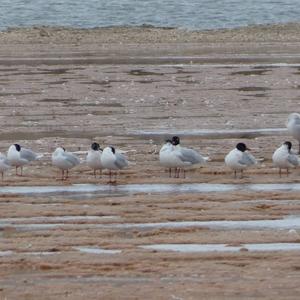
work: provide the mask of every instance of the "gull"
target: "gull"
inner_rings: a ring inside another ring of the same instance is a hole
[[[176,168],[177,167],[176,158],[173,151],[174,151],[174,147],[171,140],[166,140],[164,145],[162,146],[160,150],[159,155],[160,164],[165,167],[169,169],[169,177],[171,177],[172,172],[172,168]]]
[[[299,145],[298,155],[299,153],[300,155],[300,114],[296,113],[292,113],[288,116],[287,125],[286,123],[288,131],[293,137],[294,138],[298,141]]]
[[[10,168],[11,166],[8,160],[4,154],[0,153],[0,170],[2,178],[3,181],[4,173],[4,172]]]
[[[192,149],[184,147],[181,147],[180,142],[180,138],[177,136],[173,136],[172,139],[172,145],[174,146],[172,154],[176,159],[176,164],[175,177],[179,178],[180,170],[183,169],[184,177],[185,179],[185,174],[186,172],[185,167],[188,167],[194,165],[201,164],[205,164],[209,159],[209,157],[204,157],[196,151]]]
[[[105,147],[102,153],[101,158],[101,163],[103,167],[104,168],[109,170],[109,174],[110,178],[109,183],[114,183],[116,182],[117,170],[120,170],[128,166],[128,162],[125,156],[115,150],[115,148],[111,146],[107,146],[109,147]],[[115,181],[112,181],[112,170],[116,171],[115,174]]]
[[[281,178],[281,169],[286,169],[287,173],[287,177],[289,173],[289,168],[296,167],[298,166],[300,162],[298,156],[292,152],[291,147],[292,149],[292,143],[288,141],[285,141],[280,147],[276,149],[272,157],[273,163],[275,166],[279,168],[279,174]]]
[[[7,158],[11,166],[15,166],[16,170],[16,175],[18,175],[22,176],[23,174],[23,166],[42,157],[44,155],[39,155],[32,151],[32,150],[22,147],[18,144],[14,144],[9,147],[9,148],[7,152]],[[19,166],[21,169],[21,174],[18,174],[18,170]]]
[[[52,157],[52,164],[62,170],[62,180],[67,179],[69,174],[69,169],[70,169],[80,164],[80,160],[77,156],[72,153],[65,151],[65,148],[61,147],[59,147],[53,152]],[[66,177],[64,177],[65,173],[66,170]]]
[[[91,149],[88,151],[86,159],[87,165],[94,171],[94,175],[96,178],[96,171],[99,170],[100,170],[100,176],[102,167],[101,161],[102,149],[101,149],[99,144],[95,142],[91,144]]]
[[[243,143],[238,143],[235,148],[228,153],[225,158],[225,164],[234,171],[235,179],[236,177],[237,171],[241,171],[241,179],[243,175],[243,170],[252,165],[256,164],[257,162],[253,155],[246,150],[251,150]]]

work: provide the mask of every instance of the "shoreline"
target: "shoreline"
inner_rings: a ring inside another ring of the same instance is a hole
[[[281,23],[269,25],[251,25],[243,27],[223,29],[210,29],[200,30],[175,28],[169,27],[139,26],[109,27],[83,28],[74,28],[61,26],[44,26],[20,27],[13,27],[0,31],[0,41],[5,41],[11,43],[60,43],[64,44],[85,42],[106,43],[197,43],[202,43],[229,42],[233,43],[246,42],[300,42],[300,23]]]

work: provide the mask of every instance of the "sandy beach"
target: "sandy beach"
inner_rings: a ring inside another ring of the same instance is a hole
[[[13,169],[6,173],[0,186],[0,299],[187,299],[299,299],[300,251],[284,248],[300,246],[299,211],[300,170],[296,169],[280,178],[271,161],[273,151],[285,140],[291,140],[296,150],[297,142],[288,135],[285,124],[289,113],[299,112],[300,82],[300,24],[259,26],[230,30],[189,31],[170,28],[109,28],[85,30],[47,27],[24,29],[13,28],[0,33],[0,151],[5,153],[10,145],[16,142],[45,156],[25,168],[23,177],[15,176]],[[73,169],[68,180],[61,183],[58,170],[51,166],[51,153],[59,144],[84,159],[92,141],[98,141],[101,146],[112,145],[125,151],[130,163],[129,167],[121,172],[116,186],[107,186],[107,172],[97,179],[84,163]],[[188,171],[186,178],[169,178],[167,172],[159,165],[158,152],[165,139],[175,134],[179,135],[183,144],[211,157],[209,164]],[[246,171],[244,179],[236,178],[224,164],[224,157],[240,141],[245,141],[260,164]],[[177,244],[176,252],[147,246]],[[201,245],[212,245],[222,247],[220,251],[201,250]],[[189,245],[198,245],[200,249],[190,252],[183,249]]]

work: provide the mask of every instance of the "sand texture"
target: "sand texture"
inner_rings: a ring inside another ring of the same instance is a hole
[[[0,187],[0,299],[290,299],[299,299],[300,251],[251,251],[244,244],[300,243],[300,227],[294,222],[283,226],[278,220],[297,218],[300,212],[299,185],[300,171],[296,169],[280,178],[271,161],[273,151],[285,140],[291,140],[297,150],[297,142],[288,135],[285,126],[288,114],[299,111],[300,87],[299,24],[291,24],[222,31],[190,32],[172,29],[144,28],[111,28],[82,31],[59,28],[12,29],[0,33],[0,150],[5,153],[9,145],[16,142],[44,155],[42,159],[24,168],[24,177],[15,176],[13,169],[6,173]],[[83,158],[92,141],[98,141],[102,147],[109,144],[124,150],[130,162],[130,166],[119,174],[116,186],[107,186],[107,171],[96,178],[84,163],[72,170],[67,181],[59,181],[60,174],[51,164],[50,155],[59,144]],[[159,150],[165,139],[177,133],[184,144],[212,158],[207,165],[188,170],[186,178],[170,178],[158,161]],[[260,163],[246,172],[244,179],[236,178],[224,165],[224,157],[240,141],[246,142]],[[140,247],[155,244],[223,244],[240,248],[235,252],[180,252],[145,249]],[[245,228],[239,222],[236,227],[223,228],[183,222],[206,221],[244,221],[275,220],[275,225]],[[47,186],[55,186],[58,192],[43,192]],[[82,191],[67,192],[62,189],[74,186]],[[20,192],[20,187],[28,187],[28,193]],[[232,184],[235,189],[224,189]],[[7,187],[16,189],[11,194]],[[255,184],[272,184],[265,187]],[[194,186],[198,183],[209,185]]]

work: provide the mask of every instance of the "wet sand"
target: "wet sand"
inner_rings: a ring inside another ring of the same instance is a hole
[[[247,299],[299,299],[299,228],[300,202],[299,195],[300,171],[296,169],[280,178],[271,161],[273,150],[286,140],[291,140],[297,149],[297,143],[286,133],[285,124],[289,112],[299,112],[300,60],[298,53],[300,38],[298,24],[232,30],[193,32],[170,29],[144,28],[113,28],[83,31],[58,28],[13,29],[0,33],[0,128],[1,152],[5,152],[10,144],[16,142],[44,154],[43,159],[24,168],[24,177],[16,177],[13,169],[6,174],[0,188],[0,299],[74,299]],[[84,164],[72,170],[70,179],[65,182],[58,181],[59,173],[50,163],[50,154],[58,144],[84,158],[91,141],[98,141],[101,146],[111,144],[126,151],[131,166],[120,173],[117,186],[107,186],[107,172],[96,178]],[[178,133],[184,145],[188,145],[212,158],[206,166],[188,171],[186,178],[170,178],[158,162],[158,152],[165,138]],[[261,163],[246,172],[246,178],[236,180],[223,163],[225,155],[239,141],[244,141]],[[167,244],[169,250],[159,249],[160,244]],[[174,251],[172,244],[176,244],[179,251]]]

